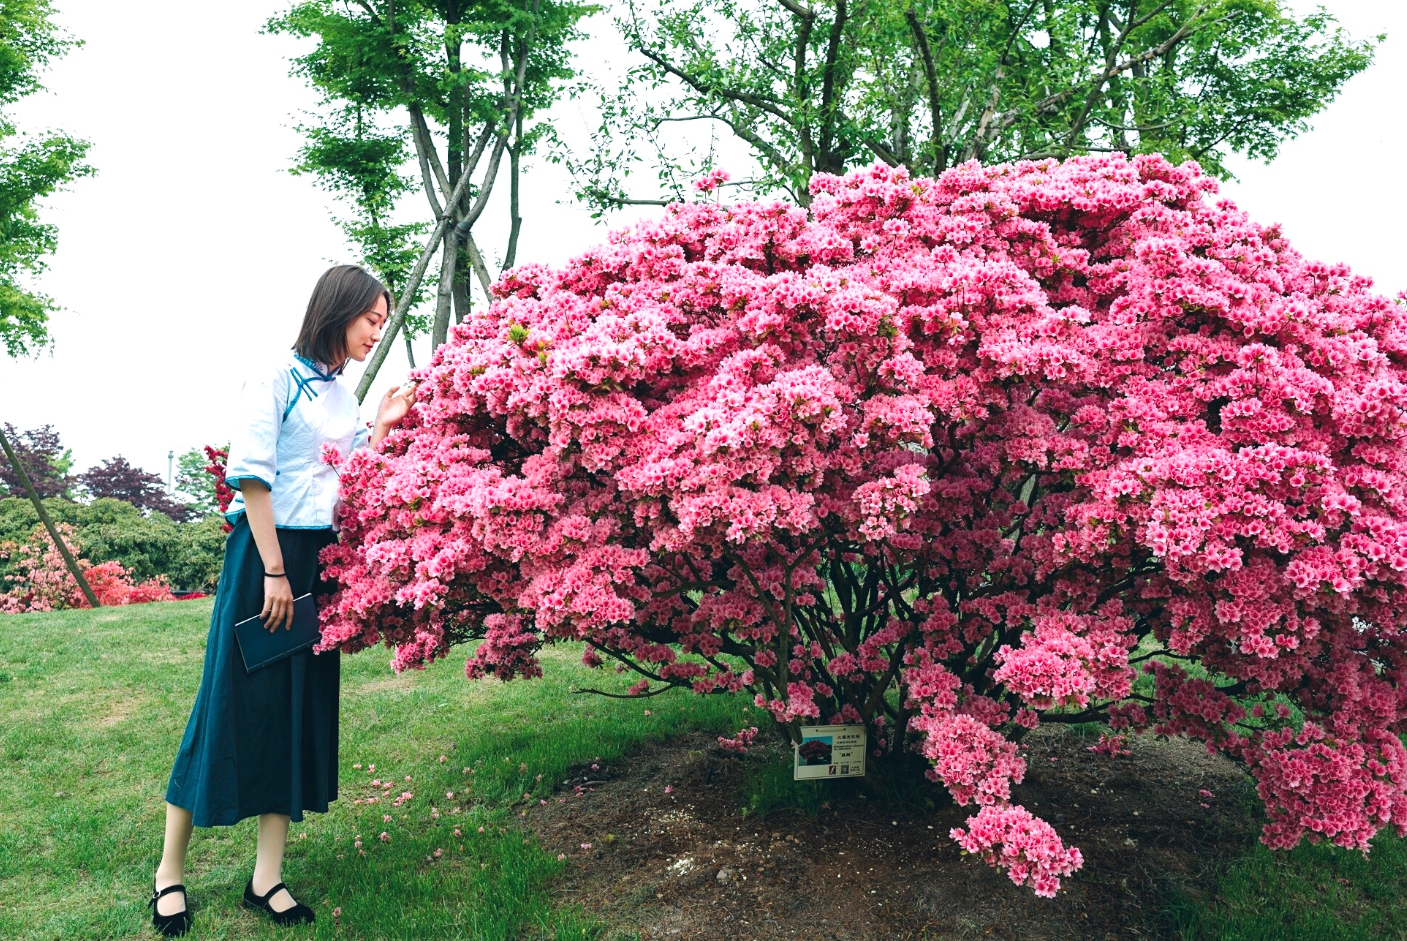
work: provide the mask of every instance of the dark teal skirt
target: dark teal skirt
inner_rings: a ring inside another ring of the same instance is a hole
[[[172,770],[165,800],[192,813],[196,827],[231,825],[244,818],[267,813],[284,814],[299,822],[305,811],[324,812],[337,795],[339,654],[306,651],[247,674],[234,631],[234,623],[259,613],[263,603],[263,565],[245,516],[241,516],[227,540],[223,567],[214,604],[200,688]],[[277,529],[277,534],[294,596],[326,593],[319,580],[318,553],[336,539],[331,530]]]

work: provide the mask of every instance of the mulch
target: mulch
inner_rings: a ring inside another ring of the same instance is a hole
[[[1041,899],[960,850],[947,834],[975,810],[944,803],[931,809],[887,802],[854,786],[837,791],[815,816],[790,808],[746,816],[744,786],[762,761],[779,760],[791,750],[773,743],[741,757],[724,752],[711,737],[693,733],[606,765],[576,767],[547,805],[532,808],[526,822],[545,847],[572,860],[557,890],[559,903],[576,906],[609,925],[613,934],[635,931],[644,939],[874,941],[1009,939],[1024,941],[1095,941],[1168,937],[1164,913],[1171,891],[1203,898],[1213,891],[1219,862],[1247,851],[1258,835],[1245,803],[1246,777],[1238,767],[1190,742],[1134,739],[1129,756],[1113,758],[1087,753],[1084,739],[1062,728],[1045,727],[1025,740],[1029,773],[1013,798],[1055,825],[1067,844],[1079,846],[1086,863],[1054,900]]]

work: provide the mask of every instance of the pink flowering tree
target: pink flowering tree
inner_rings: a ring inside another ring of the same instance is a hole
[[[807,722],[864,723],[878,764],[921,755],[930,778],[977,811],[953,838],[1041,895],[1082,864],[1051,827],[1012,801],[1025,771],[1019,739],[1038,724],[1104,721],[1114,730],[1186,735],[1246,764],[1266,805],[1265,843],[1288,848],[1306,836],[1364,850],[1381,827],[1407,832],[1407,589],[1407,312],[1343,268],[1305,261],[1279,235],[1222,201],[1195,166],[1119,155],[985,167],[970,163],[928,180],[886,167],[813,180],[809,211],[785,203],[677,205],[557,270],[528,265],[504,275],[492,308],[473,312],[424,371],[417,412],[379,448],[356,452],[344,465],[343,541],[326,552],[336,590],[325,609],[325,645],[352,651],[385,641],[398,668],[417,667],[472,639],[468,676],[535,677],[543,643],[584,641],[586,662],[633,672],[638,697],[682,686],[703,694],[747,691],[797,742]]]
[[[0,614],[9,614],[91,607],[74,576],[67,567],[57,547],[43,526],[35,529],[29,542],[18,544],[11,542],[0,543],[0,561],[7,563],[9,573],[0,577]],[[166,577],[161,575],[139,584],[120,562],[111,561],[95,564],[78,557],[78,567],[98,601],[103,607],[175,600]],[[67,524],[59,524],[60,537],[69,545],[76,544],[75,534]]]

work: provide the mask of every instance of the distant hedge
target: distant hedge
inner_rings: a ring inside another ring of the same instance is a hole
[[[133,505],[117,499],[98,499],[86,504],[60,498],[45,499],[44,506],[56,522],[66,523],[74,528],[82,555],[92,562],[119,561],[139,582],[165,574],[174,590],[212,592],[218,580],[222,562],[225,537],[218,514],[193,522],[178,523],[159,513],[147,515]],[[29,542],[41,520],[27,499],[11,497],[0,499],[0,542]],[[6,563],[0,559],[0,575],[6,574]]]

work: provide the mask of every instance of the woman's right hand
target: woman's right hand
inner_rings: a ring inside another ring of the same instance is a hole
[[[264,602],[260,617],[264,622],[266,629],[276,631],[282,622],[285,629],[290,629],[293,621],[293,611],[294,599],[287,576],[273,577],[266,575],[264,579]]]
[[[379,405],[369,442],[374,445],[385,439],[391,430],[399,425],[416,401],[417,382],[410,382],[405,387],[393,386],[385,393]]]

